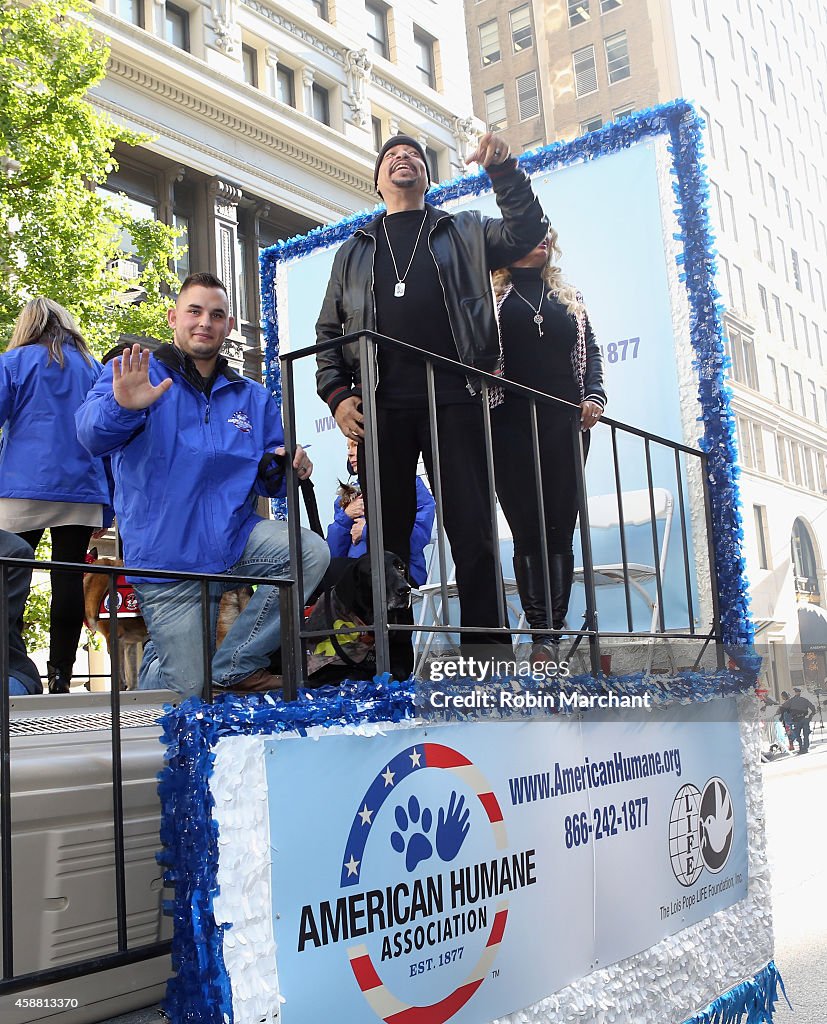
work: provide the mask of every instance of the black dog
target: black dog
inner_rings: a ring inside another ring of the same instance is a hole
[[[308,642],[309,685],[314,686],[337,682],[347,679],[371,679],[376,673],[375,641],[373,633],[364,628],[373,624],[373,599],[370,554],[356,559],[335,559],[326,575],[322,592],[305,624],[307,629],[330,629],[332,635],[324,639],[315,638]],[[411,587],[406,577],[406,567],[400,558],[390,552],[384,552],[384,566],[387,607],[392,621],[408,621],[409,617]],[[394,649],[403,645],[391,643],[391,673],[398,678],[406,679],[410,673],[410,641],[404,637],[405,644],[400,656],[394,657]],[[340,633],[351,626],[352,632]],[[339,630],[339,636],[332,633],[334,629]]]

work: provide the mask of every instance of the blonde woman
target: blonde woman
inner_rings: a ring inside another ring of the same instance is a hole
[[[525,257],[493,275],[501,337],[501,368],[503,377],[579,406],[579,414],[564,404],[538,403],[539,446],[543,477],[544,525],[538,516],[529,401],[503,389],[496,389],[491,403],[497,495],[513,534],[515,577],[528,624],[532,629],[564,629],[574,567],[572,540],[578,511],[571,417],[578,416],[587,452],[590,428],[599,420],[606,402],[601,356],[580,294],[562,279],[556,233],[552,228],[545,239]],[[534,638],[531,662],[555,661],[560,638],[540,635]],[[544,527],[548,550],[551,594],[551,616],[546,605],[541,540]]]
[[[110,498],[104,462],[91,456],[78,442],[73,416],[103,369],[90,352],[71,314],[56,302],[42,297],[30,300],[19,314],[8,349],[0,358],[0,528],[16,533],[35,550],[46,528],[51,530],[53,561],[83,563],[91,535],[104,524],[103,515]],[[48,679],[50,692],[68,692],[83,619],[82,573],[52,573],[52,590]]]

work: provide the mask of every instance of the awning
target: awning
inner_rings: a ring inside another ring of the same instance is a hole
[[[800,637],[800,645],[802,652],[827,651],[827,612],[818,605],[810,604],[799,604],[798,613]]]

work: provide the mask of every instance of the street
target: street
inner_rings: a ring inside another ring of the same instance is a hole
[[[777,1007],[775,1024],[823,1024],[827,1018],[827,841],[827,815],[825,805],[827,790],[827,729],[814,731],[809,754],[802,756],[793,755],[763,766],[768,853],[773,879],[773,913],[775,929],[775,960],[784,980],[794,1011],[790,1010],[783,997]]]

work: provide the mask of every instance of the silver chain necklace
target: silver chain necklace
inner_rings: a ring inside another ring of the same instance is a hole
[[[527,299],[521,293],[512,283],[511,287],[513,292],[534,312],[533,321],[537,326],[539,337],[543,337],[542,325],[544,318],[540,312],[542,305],[546,289],[545,282],[541,282],[540,299],[536,307]]]
[[[382,219],[383,228],[397,280],[394,290],[394,297],[403,297],[405,294],[405,280],[411,268],[427,215],[427,211],[424,211],[422,220],[408,265],[403,275],[400,276],[397,264],[387,231],[386,222],[386,218]]]

